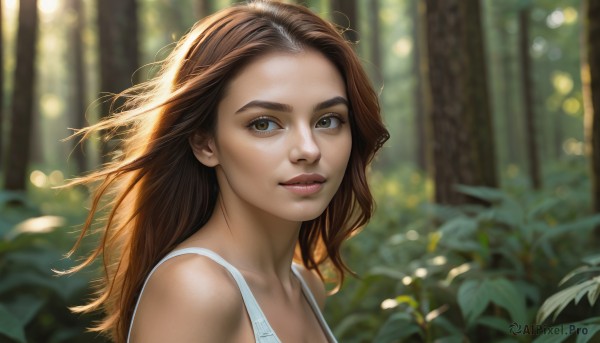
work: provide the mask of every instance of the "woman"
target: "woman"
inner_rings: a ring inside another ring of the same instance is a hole
[[[111,164],[75,183],[99,182],[82,236],[90,229],[96,215],[106,206],[110,210],[104,223],[104,237],[96,250],[76,271],[102,255],[106,275],[95,301],[74,310],[82,312],[103,308],[107,316],[95,330],[109,333],[118,342],[320,342],[335,341],[320,312],[325,298],[322,267],[326,264],[337,273],[339,286],[347,269],[340,256],[340,244],[370,219],[373,202],[365,177],[367,166],[389,135],[382,124],[377,98],[355,53],[333,26],[301,6],[269,1],[254,1],[244,5],[236,5],[199,22],[179,43],[166,61],[157,78],[130,91],[130,98],[119,114],[82,131],[85,136],[103,129],[124,135],[121,152]]]

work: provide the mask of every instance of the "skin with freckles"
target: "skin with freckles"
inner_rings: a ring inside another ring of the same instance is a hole
[[[344,80],[334,65],[317,51],[306,49],[299,52],[270,52],[252,61],[231,80],[219,105],[215,132],[210,138],[199,134],[189,139],[194,155],[204,165],[215,168],[220,191],[216,210],[203,228],[184,241],[178,248],[201,247],[213,250],[241,271],[277,336],[284,342],[326,342],[325,335],[301,290],[301,286],[290,269],[301,223],[315,218],[323,213],[342,182],[352,148],[348,102]],[[215,263],[201,256],[184,255],[168,261],[153,274],[141,299],[132,330],[132,342],[254,342],[253,332],[237,287],[228,273]],[[303,274],[321,307],[325,298],[325,290],[319,277],[304,269]]]

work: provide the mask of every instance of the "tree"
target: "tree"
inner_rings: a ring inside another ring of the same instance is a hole
[[[12,105],[11,127],[5,185],[6,190],[17,190],[24,191],[26,187],[26,179],[29,160],[30,150],[34,92],[34,71],[36,52],[37,27],[38,23],[37,12],[37,0],[21,0],[18,15],[17,54]]]
[[[85,78],[83,54],[83,44],[82,35],[84,27],[84,18],[82,6],[82,0],[70,0],[70,8],[72,12],[74,21],[71,26],[71,40],[73,64],[73,82],[74,108],[72,121],[75,128],[82,128],[86,125],[85,118],[86,105],[85,104]],[[84,146],[75,144],[73,154],[77,166],[78,172],[84,172],[87,168],[86,157],[84,151]]]
[[[345,38],[351,42],[358,42],[358,35],[356,30],[358,23],[358,19],[356,1],[354,0],[331,0],[330,3],[332,15],[332,20],[339,26],[344,29],[345,29],[344,34]]]
[[[531,79],[531,59],[529,53],[529,9],[527,5],[519,10],[519,49],[522,83],[521,81],[523,95],[526,132],[526,148],[529,165],[529,176],[532,187],[538,191],[541,187],[540,165],[536,137],[537,130],[536,127],[534,109],[533,83]]]
[[[137,5],[136,0],[102,0],[97,2],[100,45],[100,77],[101,81],[100,91],[105,94],[118,94],[132,86],[134,74],[138,67],[139,62],[138,43],[138,28]],[[109,159],[109,154],[112,149],[111,144],[103,144],[102,149],[102,154],[105,161]],[[111,111],[110,102],[103,101],[102,115],[106,115]],[[115,106],[122,105],[118,101]]]
[[[383,87],[383,72],[381,50],[380,24],[379,11],[379,0],[368,0],[369,11],[367,13],[370,32],[369,49],[370,47],[370,61],[373,67],[372,78],[375,88]]]
[[[3,167],[4,151],[4,106],[3,108],[4,102],[4,86],[3,88],[4,80],[4,70],[3,47],[3,39],[0,39],[0,167]],[[3,24],[2,1],[0,0],[0,38],[3,37]]]
[[[213,13],[214,11],[213,1],[211,0],[197,0],[196,3],[196,14],[198,19],[204,18],[205,17]]]
[[[432,133],[431,142],[435,188],[435,202],[443,204],[461,204],[476,201],[458,192],[453,188],[458,184],[497,187],[494,139],[488,93],[479,0],[426,0],[427,44],[431,98],[432,104],[431,117]]]
[[[500,133],[497,142],[501,142],[498,148],[499,157],[498,162],[504,164],[523,165],[522,137],[525,132],[523,127],[524,123],[521,113],[521,103],[515,100],[520,82],[516,75],[522,76],[516,69],[517,65],[518,46],[512,42],[513,36],[510,30],[517,21],[517,13],[514,2],[509,1],[490,2],[488,15],[490,16],[491,28],[488,40],[498,43],[490,46],[490,57],[490,63],[497,68],[492,68],[494,81],[491,93],[496,96],[492,99],[494,106],[494,113],[500,125],[495,129]]]
[[[416,164],[419,169],[423,171],[428,171],[428,164],[426,124],[427,122],[426,118],[430,113],[430,101],[428,101],[428,82],[427,84],[428,75],[427,64],[422,56],[427,56],[425,36],[426,30],[424,21],[425,7],[423,2],[419,0],[413,0],[410,4],[413,21],[413,50],[412,59],[414,75],[414,91],[415,111],[414,115],[415,121],[415,154]]]
[[[585,129],[586,149],[589,158],[592,201],[592,208],[595,213],[600,213],[600,119],[597,114],[600,112],[600,39],[598,39],[600,32],[600,2],[586,0],[584,3],[584,34],[582,59],[583,59],[582,77],[584,94],[585,112],[584,125]],[[600,242],[600,227],[597,227],[595,231],[596,240]]]

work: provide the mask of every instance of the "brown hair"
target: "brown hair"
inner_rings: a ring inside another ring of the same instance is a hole
[[[337,272],[339,285],[348,269],[340,257],[340,244],[370,219],[373,208],[373,199],[367,183],[366,170],[375,153],[390,136],[382,123],[377,97],[354,51],[332,24],[328,23],[304,7],[271,1],[253,1],[244,5],[236,5],[202,20],[181,40],[166,60],[157,77],[122,94],[128,98],[124,107],[104,121],[79,131],[84,138],[93,132],[109,130],[123,136],[120,155],[97,172],[76,180],[70,184],[96,183],[90,212],[73,252],[92,226],[95,219],[104,208],[108,209],[107,217],[102,223],[102,240],[87,260],[70,272],[80,270],[102,255],[104,275],[96,298],[87,305],[74,308],[78,313],[103,308],[107,317],[92,330],[110,333],[117,342],[125,341],[136,299],[146,277],[155,264],[177,245],[204,225],[213,211],[219,191],[214,170],[199,163],[192,152],[188,139],[199,130],[209,133],[214,129],[218,104],[229,81],[244,66],[255,57],[271,51],[299,51],[308,48],[316,49],[337,66],[345,81],[351,112],[352,149],[349,163],[340,187],[323,214],[313,220],[302,223],[298,244],[299,257],[307,268],[317,270],[322,263],[329,261]]]

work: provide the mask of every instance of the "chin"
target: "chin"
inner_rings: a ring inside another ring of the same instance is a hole
[[[287,216],[285,218],[291,221],[302,222],[314,220],[323,214],[326,208],[321,208],[317,209],[313,209],[315,210],[307,209],[299,209],[293,213],[291,213]]]

